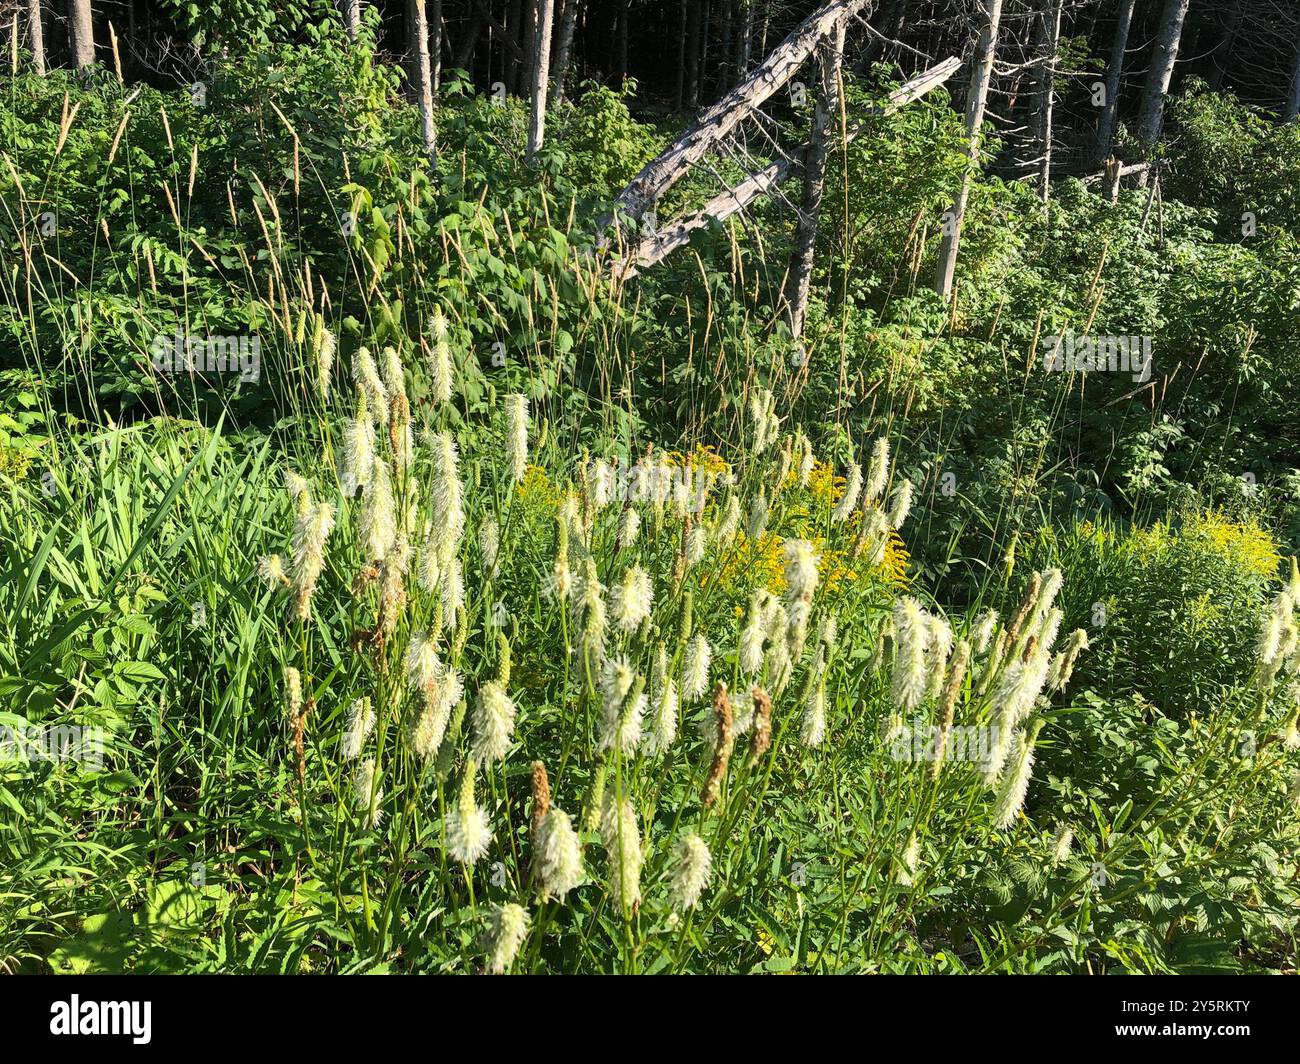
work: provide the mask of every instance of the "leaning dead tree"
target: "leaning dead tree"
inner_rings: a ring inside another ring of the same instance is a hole
[[[789,180],[803,176],[804,161],[811,146],[806,143],[713,197],[699,210],[659,226],[655,231],[642,233],[628,248],[622,258],[615,263],[614,274],[621,279],[628,279],[659,262],[672,252],[688,243],[695,232],[723,222],[746,209],[761,197],[771,195]],[[882,104],[870,111],[873,117],[888,116],[919,99],[951,78],[962,65],[958,57],[950,57],[907,82],[891,93]],[[869,123],[860,123],[849,127],[844,141],[852,142],[869,128]]]
[[[831,0],[806,18],[767,58],[751,75],[717,103],[706,109],[681,138],[648,164],[629,184],[616,200],[612,214],[604,220],[600,228],[603,234],[613,224],[620,227],[624,219],[639,223],[671,187],[769,98],[789,81],[822,41],[845,26],[849,20],[868,6],[871,0]]]
[[[1102,165],[1110,155],[1115,130],[1124,61],[1136,0],[1121,0],[1119,12],[1103,87],[1102,111],[1099,119],[1096,144],[1092,158],[1094,165]]]
[[[825,171],[829,148],[831,125],[840,109],[840,81],[846,28],[841,24],[832,35],[819,43],[817,51],[820,75],[820,94],[814,105],[811,134],[804,156],[803,192],[783,297],[792,335],[797,340],[802,334],[809,301],[815,246],[825,181]]]
[[[975,168],[979,165],[981,133],[996,52],[1003,0],[983,0],[984,16],[975,53],[966,107],[966,129],[968,164],[964,172],[958,197],[946,219],[939,254],[934,288],[945,300],[951,296],[964,218]]]
[[[1148,153],[1154,153],[1163,128],[1165,104],[1179,51],[1184,23],[1191,0],[1166,0],[1144,89],[1137,132],[1138,139]],[[1144,173],[1138,183],[1144,188],[1148,178]]]

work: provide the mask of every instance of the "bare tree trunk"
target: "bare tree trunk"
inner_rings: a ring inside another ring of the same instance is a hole
[[[687,89],[687,79],[686,72],[691,0],[680,0],[680,7],[676,90],[675,95],[675,110],[679,112],[684,109]]]
[[[754,7],[758,0],[744,0],[744,9],[742,31],[742,38],[740,44],[740,78],[746,76],[749,72],[752,59],[752,47],[754,27]]]
[[[544,143],[546,110],[549,84],[549,71],[554,9],[554,0],[537,0],[537,28],[534,36],[532,100],[532,106],[527,153],[528,162],[534,161],[537,153]]]
[[[715,196],[696,212],[659,226],[654,232],[643,233],[635,245],[614,267],[615,276],[627,279],[659,262],[676,249],[687,244],[694,232],[722,222],[743,211],[758,198],[769,194],[800,173],[809,147],[806,143],[793,151],[786,153],[761,171],[751,175]],[[950,57],[911,79],[892,93],[881,107],[873,109],[872,114],[882,116],[893,114],[946,82],[964,65],[958,57]],[[845,140],[851,143],[873,126],[870,122],[849,127]]]
[[[433,107],[433,87],[429,47],[429,30],[425,0],[411,0],[411,8],[415,46],[414,52],[418,98],[424,146],[431,163],[435,162],[437,149]]]
[[[473,63],[474,52],[483,29],[488,22],[481,7],[476,9],[458,49],[453,53],[452,63],[453,67],[469,71]]]
[[[347,35],[353,43],[358,39],[361,23],[361,5],[360,0],[345,0],[345,26]]]
[[[831,0],[803,20],[778,48],[774,50],[752,75],[720,101],[706,109],[682,136],[642,169],[617,198],[616,209],[639,221],[662,195],[714,146],[766,100],[789,81],[823,38],[834,33],[867,4],[870,0]]]
[[[1109,157],[1115,129],[1122,74],[1134,9],[1136,0],[1122,0],[1111,50],[1104,87],[1105,96],[1098,126],[1096,145],[1092,163],[1098,167]]]
[[[705,0],[689,0],[686,34],[685,87],[685,105],[693,111],[698,107],[700,93],[701,53],[702,8]]]
[[[1145,86],[1138,126],[1138,138],[1149,155],[1153,153],[1160,138],[1163,126],[1165,99],[1171,83],[1180,45],[1182,32],[1190,0],[1166,0]],[[1148,177],[1144,174],[1139,183],[1144,187]]]
[[[1052,154],[1054,82],[1057,67],[1062,15],[1062,0],[1045,0],[1045,5],[1040,14],[1041,22],[1040,27],[1042,50],[1038,72],[1039,87],[1038,128],[1038,143],[1040,154],[1038,165],[1039,198],[1045,206],[1049,203]]]
[[[945,300],[951,296],[962,229],[974,172],[979,165],[980,153],[980,136],[995,57],[1003,0],[983,0],[984,16],[976,49],[966,105],[966,125],[968,165],[964,172],[958,197],[945,221],[944,232],[940,247],[934,288]]]
[[[440,91],[442,68],[442,56],[444,44],[443,0],[431,0],[429,16],[431,40],[430,47],[431,69],[431,87],[433,96],[436,101]]]
[[[95,52],[91,0],[70,0],[69,27],[74,65],[79,69],[95,64]]]
[[[565,87],[572,51],[581,0],[565,0],[555,58],[555,68],[552,80],[552,93],[557,104],[562,103],[565,97]]]
[[[840,111],[839,88],[846,25],[841,23],[831,37],[822,41],[818,47],[821,86],[819,97],[814,106],[811,135],[804,158],[803,192],[786,281],[784,299],[792,336],[797,340],[802,336],[809,302],[816,239],[825,182],[825,172],[832,124]]]
[[[1211,89],[1217,91],[1221,87],[1231,55],[1234,49],[1243,17],[1243,0],[1234,0],[1229,16],[1226,29],[1217,45],[1213,49],[1211,55],[1211,71],[1207,80]]]
[[[41,0],[27,0],[27,6],[30,42],[34,64],[37,74],[43,77],[46,73],[46,61],[45,56]]]
[[[1289,122],[1297,120],[1300,116],[1300,43],[1298,43],[1296,56],[1293,69],[1292,82],[1290,88],[1289,99],[1284,114],[1285,120]]]

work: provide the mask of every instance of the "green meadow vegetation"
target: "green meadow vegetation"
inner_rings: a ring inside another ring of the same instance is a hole
[[[1293,559],[1300,536],[1300,125],[1193,77],[1178,81],[1167,108],[1160,195],[1126,184],[1114,202],[1080,176],[1053,176],[1049,199],[995,165],[969,166],[960,85],[941,87],[889,115],[872,109],[905,79],[889,61],[843,69],[843,114],[866,125],[850,142],[834,120],[805,325],[797,338],[781,308],[800,190],[795,179],[631,279],[614,278],[599,221],[640,169],[682,133],[687,116],[644,108],[635,83],[573,77],[529,156],[530,102],[446,65],[435,104],[436,159],[372,10],[351,43],[332,5],[306,4],[287,25],[246,18],[240,41],[189,13],[207,64],[199,81],[122,78],[106,48],[92,67],[35,72],[26,44],[5,59],[0,113],[0,970],[16,972],[1013,973],[1295,972],[1300,908],[1300,578]],[[1151,373],[1045,372],[1052,336],[1150,337]],[[660,221],[695,208],[746,169],[726,154],[686,175],[657,207]],[[946,212],[966,179],[971,187],[953,293],[931,290]],[[801,143],[812,108],[779,103],[771,130]]]

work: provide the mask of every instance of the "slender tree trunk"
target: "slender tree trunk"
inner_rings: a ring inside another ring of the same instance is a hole
[[[46,73],[46,64],[44,44],[42,7],[40,0],[27,0],[27,6],[30,42],[34,64],[37,74],[43,77]]]
[[[74,65],[79,69],[95,64],[95,52],[91,0],[70,0],[69,27]]]
[[[1057,67],[1062,15],[1062,0],[1045,0],[1045,5],[1040,14],[1041,21],[1040,28],[1042,46],[1041,63],[1038,69],[1039,90],[1038,123],[1038,145],[1040,153],[1038,164],[1038,189],[1040,199],[1045,206],[1049,203],[1052,154],[1054,82]]]
[[[543,146],[545,135],[545,123],[549,82],[549,70],[554,11],[554,0],[537,0],[537,28],[534,37],[534,50],[532,60],[533,81],[532,88],[532,106],[527,153],[528,162],[534,161],[538,150]]]
[[[504,38],[517,46],[520,36],[520,27],[522,23],[522,0],[509,0],[507,5]],[[505,72],[501,80],[505,83],[507,92],[514,94],[518,94],[522,64],[516,57],[505,57]]]
[[[685,103],[687,87],[686,62],[688,43],[688,29],[690,21],[689,6],[691,0],[680,0],[679,7],[679,23],[678,50],[676,72],[675,111],[679,112],[683,110]]]
[[[698,107],[700,92],[700,71],[702,7],[705,0],[688,0],[688,13],[686,31],[685,84],[685,104],[691,111]]]
[[[832,126],[840,110],[839,87],[846,25],[842,22],[832,35],[817,46],[821,81],[819,97],[814,106],[811,135],[805,157],[802,197],[784,293],[787,314],[792,335],[796,340],[802,336],[809,302],[816,239],[825,183],[825,172]]]
[[[1289,122],[1297,120],[1300,116],[1300,43],[1298,41],[1288,101],[1284,113],[1285,120]]]
[[[361,22],[361,0],[345,0],[344,11],[346,34],[353,43],[358,39]]]
[[[443,59],[444,35],[443,12],[443,0],[430,0],[429,16],[431,73],[431,89],[435,101],[440,92]]]
[[[966,105],[966,125],[968,165],[964,172],[958,197],[947,217],[939,252],[934,289],[946,300],[951,296],[963,224],[972,180],[980,158],[980,136],[995,57],[1003,0],[983,0],[984,14],[975,54]]]
[[[552,92],[557,105],[565,100],[565,87],[570,63],[581,0],[565,0],[560,27],[560,33],[556,49],[554,73],[552,80]]]
[[[453,53],[452,62],[453,67],[472,72],[474,53],[480,36],[487,21],[481,9],[476,9],[472,18],[457,50]]]
[[[1098,126],[1096,145],[1093,158],[1093,166],[1101,166],[1110,155],[1116,122],[1119,96],[1124,63],[1135,4],[1135,0],[1122,0],[1111,50],[1104,87],[1105,96]]]
[[[617,23],[617,73],[620,84],[628,77],[629,69],[629,38],[630,4],[629,0],[620,0]]]
[[[754,8],[758,0],[744,0],[744,8],[741,45],[740,50],[740,75],[742,79],[749,74],[752,60],[752,49],[754,26]]]
[[[1243,15],[1243,0],[1234,0],[1229,15],[1225,31],[1211,53],[1211,70],[1207,81],[1212,90],[1218,91],[1221,86],[1239,33]]]
[[[429,46],[429,27],[427,17],[426,0],[410,0],[415,44],[414,53],[416,73],[416,82],[424,146],[431,163],[436,161],[437,146],[433,107],[433,85]]]
[[[1162,132],[1165,101],[1171,82],[1179,50],[1182,32],[1190,0],[1166,0],[1145,85],[1138,127],[1138,138],[1149,155],[1153,154]],[[1148,177],[1145,173],[1139,182],[1144,188]]]

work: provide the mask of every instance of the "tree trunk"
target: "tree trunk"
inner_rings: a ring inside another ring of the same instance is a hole
[[[1092,162],[1094,166],[1101,166],[1109,156],[1115,129],[1123,68],[1135,4],[1135,0],[1121,0],[1121,4],[1104,85],[1105,97],[1098,126],[1096,145]]]
[[[91,0],[70,0],[69,27],[74,65],[79,69],[95,64],[95,50],[91,4]]]
[[[443,0],[431,0],[429,12],[429,28],[431,36],[430,48],[431,70],[431,87],[433,96],[436,101],[440,91],[444,40],[443,7]]]
[[[1172,79],[1180,45],[1182,32],[1190,0],[1166,0],[1145,86],[1138,127],[1138,139],[1143,145],[1148,156],[1153,154],[1162,132],[1165,101]],[[1144,174],[1140,182],[1144,188],[1148,178]]]
[[[805,144],[713,197],[700,210],[658,228],[655,232],[643,234],[636,245],[614,266],[614,275],[626,279],[659,262],[674,250],[688,243],[693,232],[721,222],[746,209],[755,200],[776,190],[788,180],[802,173],[803,160],[810,147]],[[943,84],[963,66],[958,57],[951,57],[900,85],[873,114],[880,116],[889,116]],[[845,140],[851,143],[871,127],[870,122],[849,127]]]
[[[506,19],[503,31],[497,30],[502,33],[503,45],[508,41],[507,50],[513,46],[511,57],[506,60],[505,72],[501,80],[505,83],[507,93],[518,94],[522,64],[518,44],[522,19],[522,0],[509,0],[505,15]]]
[[[803,192],[786,281],[784,299],[792,336],[797,340],[802,336],[809,302],[816,239],[825,182],[825,172],[832,125],[840,111],[839,88],[846,25],[842,22],[833,34],[818,45],[818,53],[821,85],[819,97],[814,106],[811,135],[804,158]]]
[[[1243,16],[1243,0],[1234,0],[1226,27],[1218,43],[1211,51],[1211,71],[1207,80],[1211,90],[1218,91],[1222,84],[1230,58],[1235,46]]]
[[[693,111],[698,107],[700,91],[700,71],[702,8],[704,0],[689,0],[686,34],[685,89],[685,105]]]
[[[548,96],[551,43],[554,13],[554,0],[536,0],[536,28],[532,61],[533,80],[532,87],[532,106],[527,153],[527,158],[530,163],[534,161],[537,153],[544,143],[547,100]]]
[[[30,42],[34,65],[38,75],[42,76],[46,75],[46,67],[41,0],[27,0],[27,6]]]
[[[345,26],[347,35],[353,43],[358,39],[361,23],[361,5],[360,0],[345,0]]]
[[[415,44],[415,55],[416,81],[424,147],[431,163],[436,162],[436,129],[433,110],[433,86],[429,46],[429,30],[425,0],[410,0]]]
[[[581,0],[565,0],[561,22],[560,33],[556,49],[554,74],[552,80],[552,92],[557,105],[565,99],[565,87],[572,51]]]
[[[1045,0],[1045,5],[1040,13],[1041,52],[1040,65],[1037,72],[1039,81],[1038,132],[1037,138],[1040,155],[1038,162],[1038,189],[1040,199],[1045,206],[1049,203],[1052,154],[1054,81],[1057,67],[1062,15],[1062,0]]]
[[[1298,44],[1295,58],[1288,102],[1284,112],[1285,120],[1289,122],[1297,120],[1300,116],[1300,44]]]
[[[748,76],[752,59],[752,46],[754,26],[754,7],[758,0],[744,0],[744,10],[742,24],[742,36],[740,44],[740,77]]]
[[[676,79],[675,104],[675,110],[679,112],[684,109],[687,89],[686,63],[688,44],[688,32],[690,21],[690,0],[680,0],[679,11],[680,11]]]
[[[642,169],[617,198],[616,210],[639,220],[675,182],[742,121],[791,79],[823,38],[834,33],[867,4],[870,0],[830,0],[801,23],[752,75],[720,101],[705,110],[682,136]]]
[[[488,22],[482,7],[477,7],[459,46],[453,56],[452,63],[455,68],[470,71],[473,64],[473,55],[483,29]]]
[[[995,57],[1003,0],[983,0],[984,17],[976,50],[966,105],[966,125],[968,165],[963,174],[959,193],[947,220],[940,247],[934,288],[945,300],[951,296],[963,222],[974,172],[979,165],[980,153],[980,136]]]

